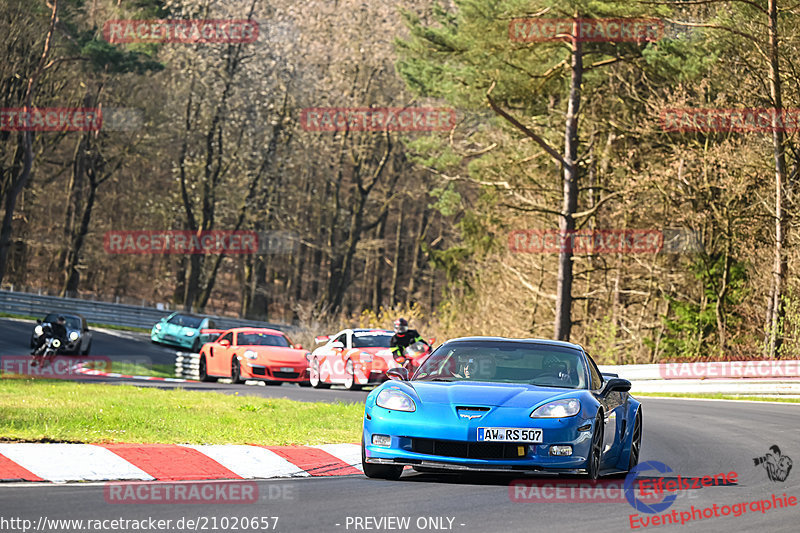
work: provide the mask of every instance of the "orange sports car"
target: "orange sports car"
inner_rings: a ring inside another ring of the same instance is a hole
[[[285,333],[277,330],[262,328],[243,327],[221,331],[219,336],[215,341],[204,344],[200,350],[199,373],[201,381],[215,381],[218,377],[230,378],[233,383],[241,383],[246,380],[259,380],[269,384],[279,385],[283,382],[295,382],[305,386],[309,384],[307,351],[299,345],[294,345]]]

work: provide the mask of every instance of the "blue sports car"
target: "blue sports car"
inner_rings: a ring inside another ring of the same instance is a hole
[[[470,337],[451,340],[439,346],[410,378],[404,368],[391,369],[386,373],[391,379],[370,393],[366,401],[362,440],[362,465],[367,477],[398,479],[407,464],[419,471],[468,471],[586,473],[591,480],[606,474],[627,472],[638,463],[642,434],[641,403],[629,395],[631,383],[612,374],[601,374],[591,357],[578,345],[559,341],[486,337]]]

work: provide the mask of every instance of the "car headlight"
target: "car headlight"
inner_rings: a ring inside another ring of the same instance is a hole
[[[377,405],[386,409],[410,412],[416,411],[416,405],[410,396],[394,388],[387,388],[380,392],[377,397],[376,402]]]
[[[34,329],[34,332],[36,336],[41,336],[43,332],[43,329],[41,325],[37,325]]]
[[[191,337],[195,335],[195,331],[193,330],[189,330],[191,331],[186,331],[185,334],[187,337]]]
[[[548,403],[534,410],[530,416],[533,418],[556,418],[567,417],[577,415],[580,411],[580,402],[576,399],[563,399]]]
[[[52,342],[52,346],[56,348],[60,347],[61,345],[61,343],[59,339],[54,339]]]
[[[256,352],[252,350],[247,350],[242,354],[245,358],[253,360],[257,358],[257,352]]]
[[[80,336],[78,332],[74,331],[70,333],[69,336],[70,341],[74,342],[74,341],[78,340],[79,336]]]
[[[305,359],[308,361],[306,362],[310,362],[312,354],[311,352],[306,352],[305,355]]]
[[[155,328],[158,332],[159,331],[163,328],[162,327],[161,323],[157,323],[156,325],[155,323]]]

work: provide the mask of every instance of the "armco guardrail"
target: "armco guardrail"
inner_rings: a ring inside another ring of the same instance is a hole
[[[600,365],[601,372],[614,373],[632,382],[632,392],[663,393],[702,393],[765,396],[800,395],[800,360],[755,360],[749,361],[670,363],[643,365]]]
[[[42,316],[49,312],[64,313],[74,312],[83,315],[89,322],[130,327],[150,328],[163,317],[173,312],[154,308],[73,298],[66,298],[0,290],[0,311],[15,314]],[[298,329],[290,325],[270,323],[227,317],[212,316],[218,329],[227,329],[239,326],[267,327],[290,332]]]
[[[800,360],[789,360],[781,361],[764,360],[758,361],[715,362],[705,363],[673,363],[649,365],[600,365],[599,370],[604,373],[613,373],[632,382],[632,392],[697,394],[701,393],[760,396],[800,395]],[[199,379],[199,354],[178,352],[175,363],[175,376],[190,379]]]

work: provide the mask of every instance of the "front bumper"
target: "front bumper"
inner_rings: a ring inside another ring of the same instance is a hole
[[[164,334],[159,331],[151,331],[151,340],[153,340],[162,343],[180,347],[189,348],[193,347],[194,343],[197,338],[197,334],[190,337],[183,335],[181,336]]]
[[[250,380],[275,381],[294,383],[294,382],[309,382],[309,374],[307,368],[295,365],[292,372],[281,371],[281,367],[289,367],[289,365],[264,365],[255,362],[251,364],[247,363],[243,363],[240,368],[241,378]]]

